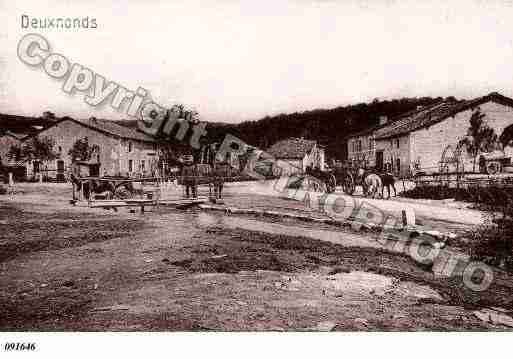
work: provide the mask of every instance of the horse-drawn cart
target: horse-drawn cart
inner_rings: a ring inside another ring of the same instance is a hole
[[[357,181],[357,170],[352,168],[349,164],[345,163],[337,163],[334,167],[329,169],[325,171],[315,170],[308,170],[307,173],[311,175],[324,182],[326,186],[326,192],[331,193],[336,190],[337,186],[341,186],[343,191],[347,194],[352,195],[356,189]]]
[[[166,178],[160,177],[137,178],[117,177],[80,176],[80,171],[73,167],[69,177],[73,187],[73,198],[70,202],[76,205],[86,205],[90,207],[102,207],[109,208],[139,206],[144,210],[144,206],[165,205],[187,206],[205,202],[208,200],[217,201],[221,200],[224,182],[232,178],[232,167],[225,163],[206,164],[194,163],[184,164],[180,172],[175,176]]]
[[[176,180],[171,178],[166,179],[162,178],[125,178],[103,177],[72,177],[73,195],[72,204],[82,206],[105,208],[132,207],[140,207],[142,212],[144,212],[144,207],[162,205],[166,206],[185,207],[206,202],[208,197],[197,196],[189,198],[184,196],[182,192],[176,184]]]
[[[326,192],[330,193],[335,191],[338,185],[342,188],[343,192],[349,195],[353,195],[359,185],[362,189],[363,195],[369,197],[374,197],[379,194],[383,197],[383,186],[387,187],[388,191],[388,195],[390,198],[390,188],[394,189],[396,195],[395,184],[395,179],[393,175],[389,173],[379,173],[367,168],[362,164],[347,161],[344,163],[338,163],[332,168],[326,171],[314,170],[307,171],[307,173],[313,176],[325,184]]]

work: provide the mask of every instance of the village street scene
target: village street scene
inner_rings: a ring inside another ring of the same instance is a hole
[[[370,75],[366,72],[334,98],[305,79],[310,75],[284,53],[287,63],[261,90],[239,83],[236,66],[219,65],[239,88],[227,98],[241,105],[219,104],[229,90],[205,86],[208,96],[190,73],[203,69],[205,59],[190,58],[190,68],[172,73],[173,57],[146,51],[154,61],[139,58],[137,66],[114,51],[102,53],[102,65],[92,66],[93,56],[68,60],[77,54],[66,38],[50,32],[30,33],[22,26],[11,46],[16,65],[12,67],[21,79],[34,79],[26,89],[30,105],[24,104],[21,90],[8,92],[16,81],[8,80],[0,112],[0,331],[168,331],[333,332],[374,331],[509,331],[513,329],[513,91],[502,83],[476,76],[474,85],[445,81],[444,73],[431,73],[430,87],[408,87],[424,78],[420,71],[393,82],[390,78],[377,92],[356,86]],[[168,78],[184,74],[197,92],[181,99],[170,92],[181,88]],[[104,77],[118,75],[120,70],[142,82],[149,91],[128,81],[123,87]],[[113,84],[110,108],[88,105]],[[175,98],[166,102],[143,101],[144,92],[155,91],[156,99]],[[295,90],[297,80],[312,85],[312,92]],[[314,61],[316,71],[331,63],[305,57],[305,62]],[[271,92],[268,98],[254,111],[257,96]],[[221,19],[205,17],[227,32]],[[87,96],[84,81],[96,82]],[[298,104],[304,94],[316,101]],[[330,31],[323,21],[318,36]],[[266,32],[267,42],[275,36],[294,37]],[[303,35],[308,43],[322,40]],[[240,49],[240,63],[248,60]],[[125,42],[114,45],[121,53]],[[109,68],[107,58],[119,67]],[[343,80],[330,71],[329,78]],[[279,49],[262,40],[272,51]]]
[[[476,99],[423,106],[389,120],[378,116],[376,126],[346,138],[348,158],[343,161],[327,160],[325,150],[315,139],[288,138],[271,145],[253,167],[264,179],[250,177],[247,157],[232,151],[219,159],[219,143],[204,143],[200,149],[174,158],[168,145],[136,129],[96,118],[81,121],[47,114],[38,119],[2,117],[9,129],[2,137],[3,144],[2,245],[2,325],[3,329],[96,330],[439,330],[508,329],[511,325],[511,252],[501,226],[509,225],[510,198],[502,209],[496,194],[511,195],[511,142],[501,143],[513,127],[513,100],[494,92]],[[488,119],[480,124],[498,134],[493,152],[479,151],[478,163],[464,151],[470,122],[479,115]],[[458,255],[453,270],[436,271],[438,257],[427,263],[414,256],[408,246],[421,233],[427,252],[433,248]],[[465,262],[481,261],[494,278],[477,290],[465,281],[479,283],[485,279],[480,271],[466,272]],[[330,198],[346,203],[347,217],[341,218],[328,204]],[[383,243],[388,217],[397,236]],[[377,177],[377,187],[366,179]],[[391,177],[391,189],[382,184]]]

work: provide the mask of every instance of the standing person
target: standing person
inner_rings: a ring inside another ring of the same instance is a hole
[[[185,185],[186,198],[190,198],[191,193],[193,198],[197,197],[197,170],[192,159],[187,158],[184,163],[182,170],[183,185]]]

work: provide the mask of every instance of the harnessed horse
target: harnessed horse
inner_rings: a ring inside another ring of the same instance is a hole
[[[381,189],[381,194],[383,194],[383,184],[380,176],[375,173],[367,171],[363,168],[359,168],[357,172],[357,176],[362,186],[364,196],[369,196],[374,199],[377,193],[378,194]]]
[[[388,193],[388,198],[392,197],[391,196],[391,187],[394,191],[394,197],[396,197],[397,193],[395,185],[396,180],[392,173],[387,172],[380,175],[383,185],[382,189],[382,193],[381,195],[383,199],[384,197],[384,190],[386,186]]]

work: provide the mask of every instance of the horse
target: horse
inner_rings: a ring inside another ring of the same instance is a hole
[[[91,180],[86,182],[84,182],[81,187],[80,185],[78,191],[83,190],[84,196],[87,199],[94,199],[95,195],[99,195],[103,197],[108,200],[113,198],[115,191],[115,187],[113,183],[109,181],[101,180]]]
[[[357,172],[358,179],[360,177],[360,182],[362,186],[364,196],[370,196],[371,198],[375,198],[376,194],[382,193],[383,191],[383,184],[381,178],[378,174],[368,171],[360,167]]]
[[[383,184],[381,180],[380,176],[374,173],[369,173],[364,177],[363,184],[364,194],[365,196],[369,196],[374,199],[376,195],[380,193],[380,188],[382,193],[383,189]]]
[[[397,195],[397,191],[395,185],[396,180],[392,173],[386,172],[379,175],[383,184],[381,196],[384,198],[384,190],[386,186],[388,194],[387,198],[389,199],[391,196],[391,187],[394,191],[394,197],[398,196]]]

